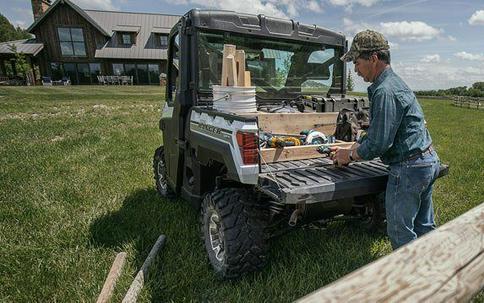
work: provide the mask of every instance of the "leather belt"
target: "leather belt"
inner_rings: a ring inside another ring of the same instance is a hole
[[[432,153],[433,149],[432,145],[430,145],[424,150],[411,155],[406,159],[409,160],[415,160],[419,158],[425,154],[428,153]]]

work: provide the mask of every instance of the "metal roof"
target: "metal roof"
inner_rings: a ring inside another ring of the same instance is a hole
[[[27,39],[23,40],[10,41],[1,43],[0,44],[0,54],[14,54],[13,49],[12,51],[12,46],[15,46],[18,53],[22,53],[35,56],[42,50],[44,45],[41,43],[30,43],[31,40]]]
[[[152,37],[152,33],[160,33],[160,29],[167,29],[165,33],[169,33],[169,30],[177,23],[181,16],[147,13],[118,12],[93,10],[84,10],[88,15],[107,32],[113,35],[115,31],[131,28],[139,28],[136,38],[136,43],[128,48],[110,47],[109,42],[101,49],[96,50],[95,57],[100,58],[147,59],[167,59],[167,49],[147,48],[148,40]]]
[[[43,15],[32,24],[27,30],[28,32],[32,33],[32,30],[40,24],[59,4],[67,4],[84,18],[96,28],[105,36],[109,36],[109,34],[93,20],[92,20],[90,16],[86,14],[84,10],[68,0],[57,0],[51,5],[50,6]]]

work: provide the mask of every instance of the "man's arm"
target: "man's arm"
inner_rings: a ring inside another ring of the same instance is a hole
[[[371,122],[367,134],[366,139],[360,145],[356,147],[356,153],[354,152],[359,159],[370,160],[380,156],[386,152],[392,145],[397,131],[403,117],[403,110],[397,108],[400,106],[392,93],[381,91],[377,91],[373,97]]]

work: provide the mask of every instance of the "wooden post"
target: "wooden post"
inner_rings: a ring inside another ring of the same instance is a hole
[[[248,87],[252,86],[251,85],[251,78],[250,71],[245,71],[244,75],[243,86]]]
[[[96,303],[107,303],[111,297],[118,278],[120,275],[124,266],[126,259],[126,252],[122,252],[118,253],[114,261],[106,279],[100,294],[97,299]]]
[[[166,238],[164,235],[160,235],[151,250],[148,256],[144,262],[140,270],[137,274],[135,278],[130,286],[127,293],[121,303],[132,303],[136,302],[139,294],[144,285],[144,282],[147,276],[148,269],[160,249],[164,243]]]
[[[234,86],[237,82],[237,74],[235,57],[236,55],[236,46],[234,45],[225,44],[223,51],[222,69],[221,86]]]
[[[468,212],[388,255],[352,273],[333,283],[310,294],[297,301],[301,303],[318,302],[467,302],[484,287],[484,202]]]
[[[243,50],[236,50],[236,55],[235,59],[236,59],[237,79],[237,86],[244,86],[245,81],[245,51]]]

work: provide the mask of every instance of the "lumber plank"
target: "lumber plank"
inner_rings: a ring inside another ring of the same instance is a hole
[[[150,251],[141,268],[137,274],[121,303],[135,303],[140,292],[144,285],[144,281],[146,280],[147,276],[148,270],[150,266],[154,260],[158,252],[163,245],[166,239],[165,235],[160,235],[154,245]]]
[[[300,146],[295,146],[280,148],[267,148],[261,149],[260,153],[263,163],[270,163],[288,161],[294,160],[311,159],[324,157],[326,156],[321,154],[316,150],[320,145],[304,145]],[[352,146],[355,142],[344,142],[340,143],[325,144],[331,146],[348,147]]]
[[[234,58],[236,54],[236,46],[234,45],[228,44],[224,44],[223,52],[222,65],[221,86],[227,86],[230,72],[229,73],[229,68],[233,68],[232,67],[231,63],[227,62],[226,59],[227,57],[232,56],[232,58]]]
[[[251,85],[251,76],[250,71],[245,71],[244,75],[243,86],[246,87],[250,87]]]
[[[282,134],[299,134],[302,130],[309,129],[320,131],[327,135],[333,135],[336,128],[336,122],[338,113],[266,113],[258,112],[256,115],[258,119],[259,130]]]
[[[245,51],[243,50],[236,50],[235,61],[236,61],[237,79],[237,86],[244,86],[245,74]]]
[[[102,289],[97,299],[96,303],[105,303],[109,302],[114,290],[117,280],[121,273],[125,263],[127,254],[125,252],[121,252],[117,254],[117,255],[114,261],[106,279]]]
[[[484,251],[484,202],[473,209],[437,229],[398,249],[392,253],[362,268],[351,273],[339,280],[304,297],[297,301],[301,303],[316,302],[445,302],[453,301],[460,302],[475,295],[483,287],[484,265],[482,258]]]

